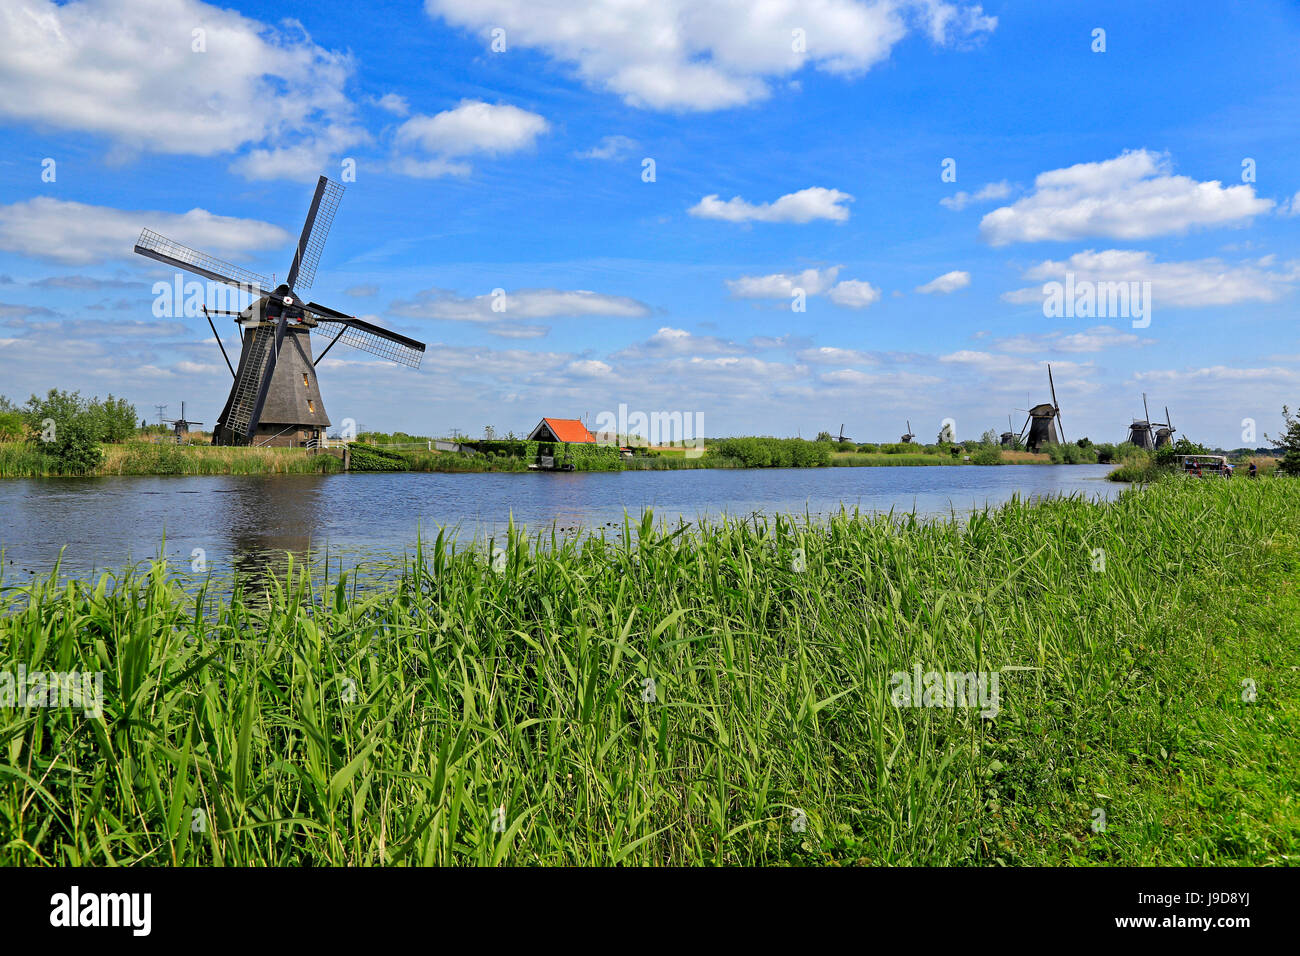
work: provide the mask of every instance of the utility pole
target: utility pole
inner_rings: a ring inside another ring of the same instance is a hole
[[[155,406],[158,410],[159,422],[162,426],[165,422],[164,418],[166,410],[168,406],[165,404],[159,404]]]

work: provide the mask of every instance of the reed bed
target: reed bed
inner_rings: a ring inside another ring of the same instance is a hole
[[[1105,505],[1078,498],[1012,503],[956,523],[843,513],[821,523],[781,516],[670,530],[648,518],[612,537],[530,539],[520,532],[459,551],[441,535],[402,560],[391,583],[370,591],[294,567],[267,592],[185,593],[186,575],[158,564],[83,583],[0,586],[0,670],[103,671],[103,719],[66,708],[0,708],[0,861],[7,864],[476,865],[914,864],[1295,862],[1297,835],[1297,604],[1294,593],[1300,502],[1288,481],[1162,483]],[[1001,671],[999,711],[894,705],[894,673]],[[1259,699],[1241,703],[1241,680],[1254,680]]]
[[[315,455],[298,448],[262,448],[179,445],[172,443],[127,442],[102,445],[103,461],[93,474],[99,476],[143,475],[294,474],[334,473],[342,470],[341,460],[329,455]],[[60,475],[60,464],[30,443],[0,443],[0,478],[50,477]]]
[[[914,454],[902,453],[898,454],[878,453],[837,453],[831,456],[831,465],[849,467],[866,466],[927,466],[960,465],[964,464],[961,458],[949,455],[927,454],[920,453]]]

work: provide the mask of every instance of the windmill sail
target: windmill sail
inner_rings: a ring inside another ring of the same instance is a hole
[[[310,302],[304,309],[317,315],[319,323],[313,330],[318,334],[329,336],[332,340],[330,348],[336,340],[357,349],[412,368],[418,368],[426,348],[424,343],[380,327],[368,322]]]
[[[343,187],[321,175],[317,185],[286,282],[289,287],[295,289],[307,289],[312,285],[317,265],[344,191]]]
[[[171,266],[217,281],[265,295],[273,283],[268,277],[241,268],[225,261],[182,245],[146,228],[142,232],[134,248],[134,252]]]

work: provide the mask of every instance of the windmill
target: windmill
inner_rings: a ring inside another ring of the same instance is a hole
[[[1063,425],[1055,392],[1050,363],[1048,367],[1049,380],[1052,402],[1039,404],[1029,409],[1027,418],[1020,435],[1029,451],[1037,453],[1043,444],[1054,444],[1064,441]],[[1028,438],[1024,437],[1028,428]]]
[[[175,437],[177,443],[181,443],[184,437],[190,430],[191,426],[203,424],[202,422],[186,420],[185,415],[185,402],[182,401],[181,415],[178,419],[172,420],[165,420],[164,423],[172,425]]]
[[[844,425],[842,423],[837,441],[841,444],[852,444],[853,440],[845,436],[843,432]]]
[[[1155,432],[1155,447],[1158,449],[1168,444],[1171,444],[1176,430],[1172,424],[1167,405],[1165,408],[1166,416],[1166,421],[1163,423],[1152,423],[1159,425]]]
[[[298,292],[312,285],[319,260],[344,188],[321,175],[285,282],[275,286],[273,280],[173,242],[145,228],[133,251],[170,266],[234,287],[254,296],[254,301],[240,312],[215,310],[215,314],[235,315],[243,344],[237,368],[232,365],[206,306],[203,310],[234,380],[228,397],[212,433],[214,445],[295,445],[319,438],[330,424],[321,400],[315,368],[337,342],[416,369],[426,348],[423,343],[314,302],[301,302]],[[309,332],[330,337],[330,341],[314,361]]]
[[[910,424],[910,419],[907,422],[907,433],[901,436],[900,442],[904,443],[911,443],[915,436],[912,432]]]
[[[1144,411],[1146,416],[1143,420],[1134,419],[1130,426],[1127,441],[1140,448],[1148,450],[1154,450],[1156,446],[1147,403],[1147,396],[1143,392]]]
[[[1000,445],[1004,447],[1010,447],[1014,445],[1017,439],[1012,420],[1012,416],[1008,415],[1008,431],[1004,432],[1000,435]]]

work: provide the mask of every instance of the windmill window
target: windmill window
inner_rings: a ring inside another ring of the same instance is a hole
[[[308,406],[309,412],[314,413],[314,402],[308,399]]]
[[[308,377],[307,373],[303,373],[302,377],[303,379],[303,383],[304,387],[308,386],[309,382],[308,381]]]

